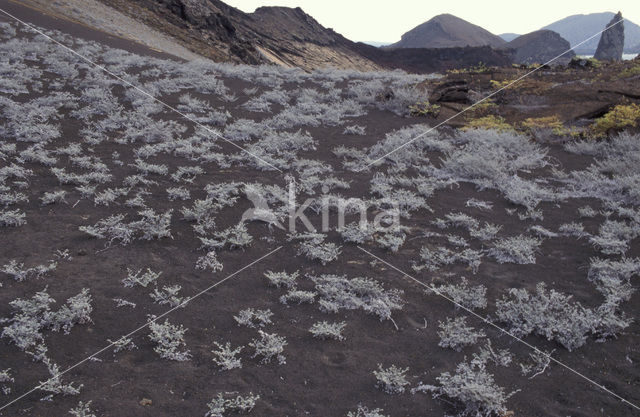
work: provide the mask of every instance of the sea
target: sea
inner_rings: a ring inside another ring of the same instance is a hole
[[[632,60],[638,56],[640,54],[628,54],[626,53],[622,55],[623,60]],[[593,58],[594,55],[577,55],[583,58]]]

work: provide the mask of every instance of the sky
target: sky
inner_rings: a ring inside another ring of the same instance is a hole
[[[522,34],[533,31],[570,15],[609,11],[614,12],[621,11],[624,17],[640,25],[640,0],[613,0],[605,2],[601,0],[534,0],[530,1],[454,0],[447,1],[419,0],[400,0],[394,1],[368,0],[221,0],[246,12],[252,12],[259,6],[277,6],[300,7],[324,26],[330,28],[354,41],[397,42],[402,34],[438,14],[449,13],[482,27],[495,34],[499,34],[508,32]]]

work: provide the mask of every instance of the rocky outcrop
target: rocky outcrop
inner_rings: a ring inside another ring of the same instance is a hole
[[[462,79],[460,80],[451,80],[443,82],[435,87],[430,95],[429,102],[434,103],[454,102],[455,103],[469,103],[469,85],[467,80]]]
[[[574,69],[591,70],[596,68],[598,64],[593,59],[587,58],[574,57],[569,63],[567,67]]]
[[[616,15],[610,12],[572,15],[541,28],[555,31],[571,43],[571,45],[576,47],[575,52],[579,55],[594,55],[600,38],[600,36],[592,36],[603,30],[611,19]],[[625,45],[624,53],[632,53],[631,49],[636,45],[640,44],[640,26],[630,20],[625,19],[624,23]]]
[[[573,51],[569,51],[571,47],[568,41],[562,38],[558,33],[548,30],[539,30],[518,37],[505,45],[504,48],[511,49],[514,51],[514,62],[522,64],[531,64],[536,63],[543,64],[563,54],[560,58],[556,59],[553,63],[566,64],[576,55]]]
[[[618,12],[611,21],[607,24],[606,29],[602,34],[594,57],[599,60],[621,62],[624,46],[624,23],[622,17],[621,12]]]
[[[474,46],[488,46],[497,47],[506,43],[503,39],[478,26],[450,14],[443,14],[437,16],[407,32],[402,36],[400,41],[394,44],[388,46],[388,48],[444,48]]]
[[[358,43],[357,48],[359,54],[387,68],[399,68],[409,72],[422,73],[442,72],[458,68],[468,68],[482,64],[489,67],[496,66],[509,66],[513,63],[512,58],[512,51],[493,48],[488,46],[476,47],[438,48],[402,48],[384,49]]]

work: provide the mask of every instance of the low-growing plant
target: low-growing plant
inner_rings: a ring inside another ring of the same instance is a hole
[[[57,268],[57,262],[51,261],[47,265],[44,264],[29,268],[24,268],[24,263],[19,263],[15,260],[11,260],[8,264],[3,265],[0,269],[0,272],[4,273],[12,277],[15,281],[20,282],[33,277],[36,278],[42,278]]]
[[[92,401],[87,401],[86,403],[81,401],[80,401],[76,407],[70,410],[69,411],[68,413],[75,417],[97,417],[90,408]]]
[[[449,265],[460,262],[467,264],[473,273],[476,273],[481,263],[484,252],[467,248],[461,251],[453,251],[444,247],[436,247],[434,250],[427,247],[422,247],[420,251],[420,263],[415,262],[412,266],[414,270],[419,271],[425,268],[430,271],[436,271],[445,265]]]
[[[597,119],[595,123],[590,126],[590,130],[595,137],[603,137],[609,134],[622,131],[623,129],[637,126],[640,119],[640,105],[633,103],[629,104],[618,104],[603,116]]]
[[[154,283],[158,279],[162,272],[157,273],[153,271],[149,268],[147,268],[146,272],[142,273],[142,269],[135,272],[129,268],[127,268],[127,277],[121,280],[125,287],[141,286],[146,288],[149,284]]]
[[[580,207],[578,210],[580,217],[585,218],[592,218],[594,217],[599,213],[591,207],[587,205],[588,206]]]
[[[161,305],[168,305],[171,307],[175,307],[180,305],[185,306],[189,299],[189,297],[183,297],[177,296],[182,287],[179,285],[173,285],[169,286],[163,286],[162,291],[156,288],[149,296],[157,303]]]
[[[81,185],[74,188],[81,194],[81,198],[85,198],[86,199],[91,197],[95,194],[97,187],[96,185],[90,185],[86,184],[88,185]]]
[[[522,235],[510,237],[497,240],[493,244],[494,246],[487,252],[492,256],[500,263],[534,264],[536,261],[535,255],[542,241],[536,238]]]
[[[10,193],[6,192],[2,192],[0,195],[0,205],[4,205],[6,207],[24,202],[28,202],[29,200],[27,196],[23,193],[16,192]],[[9,190],[8,186],[7,188],[3,187],[0,182],[0,191]]]
[[[21,226],[27,223],[25,219],[26,215],[18,209],[14,210],[0,210],[0,226],[10,226],[14,227]]]
[[[55,331],[63,330],[65,334],[69,334],[72,328],[77,324],[84,324],[92,322],[90,315],[93,310],[91,303],[92,299],[88,289],[84,288],[80,293],[68,299],[65,304],[58,311],[54,312],[50,320],[51,320],[50,328]]]
[[[149,324],[150,332],[149,337],[156,345],[153,350],[163,358],[176,361],[186,361],[190,359],[191,355],[188,349],[186,349],[186,343],[183,338],[186,330],[182,325],[173,325],[167,319],[163,324],[157,323],[154,316],[151,316]]]
[[[506,402],[515,392],[507,394],[503,388],[497,385],[493,376],[486,368],[486,361],[476,357],[471,362],[463,362],[458,365],[454,374],[447,372],[442,373],[437,379],[439,386],[421,384],[411,392],[425,391],[431,392],[434,398],[445,397],[455,402],[460,411],[458,415],[462,417],[501,416],[507,413]]]
[[[189,190],[183,187],[170,187],[165,191],[167,191],[168,199],[171,201],[180,200],[184,201],[190,199],[190,194]]]
[[[56,331],[63,330],[67,335],[76,324],[83,324],[91,322],[90,313],[92,312],[91,299],[88,289],[84,289],[77,295],[69,298],[65,304],[57,311],[51,311],[50,307],[55,301],[45,290],[38,292],[30,299],[17,299],[9,303],[14,312],[11,318],[2,320],[7,323],[0,336],[9,338],[20,350],[27,350],[43,341],[42,330],[49,329]]]
[[[142,234],[141,239],[149,240],[165,238],[173,238],[170,232],[171,218],[173,210],[169,209],[164,213],[158,214],[152,209],[146,209],[138,213],[142,218],[139,220],[130,224],[131,227]]]
[[[312,291],[299,290],[292,288],[284,295],[280,297],[280,302],[285,305],[291,302],[296,302],[298,305],[304,303],[310,304],[314,302],[317,294]]]
[[[222,248],[235,249],[244,248],[250,245],[254,238],[248,232],[244,223],[243,222],[219,232],[214,233],[213,237],[200,237],[201,242],[203,243],[203,247],[209,249],[224,249]]]
[[[559,236],[559,234],[555,232],[551,231],[540,225],[534,225],[528,228],[528,230],[532,232],[539,237],[544,238],[555,238]]]
[[[450,348],[459,352],[464,347],[474,345],[480,339],[487,335],[481,330],[476,330],[472,327],[466,324],[466,317],[461,316],[453,319],[447,318],[446,322],[439,322],[439,329],[438,334],[440,338],[439,346],[445,348]]]
[[[480,117],[469,120],[466,124],[462,129],[465,130],[475,129],[488,130],[495,130],[501,132],[509,132],[514,131],[514,127],[505,120],[502,116],[492,115],[488,115]]]
[[[488,201],[477,200],[477,199],[472,198],[466,201],[465,206],[468,207],[472,207],[484,210],[492,210],[493,208],[493,203],[492,203]]]
[[[10,384],[16,381],[15,380],[10,374],[11,368],[6,368],[8,369],[0,370],[0,384],[2,384],[1,388],[3,393],[3,394],[8,395],[11,393],[11,387],[4,384]]]
[[[550,131],[555,135],[559,136],[563,136],[568,135],[571,131],[565,126],[557,115],[542,117],[534,118],[528,118],[521,122],[521,127],[526,131],[533,133],[540,130],[546,130]]]
[[[520,366],[522,375],[526,376],[530,379],[532,379],[539,375],[543,374],[549,366],[551,362],[550,356],[553,351],[549,353],[544,353],[540,351],[536,350],[529,354],[530,360],[528,363],[521,363]]]
[[[118,188],[114,189],[108,188],[99,193],[95,195],[94,200],[94,205],[101,205],[108,206],[113,203],[121,196],[126,196],[129,191],[128,189]]]
[[[512,333],[519,337],[523,337],[534,332],[551,340],[555,340],[570,351],[585,345],[589,334],[600,335],[604,337],[614,336],[630,324],[630,319],[616,313],[615,305],[604,304],[596,310],[586,308],[577,302],[571,302],[571,297],[552,290],[547,290],[544,283],[539,283],[536,288],[536,292],[532,294],[526,290],[513,288],[501,299],[496,302],[497,309],[496,314],[499,320],[509,324]]]
[[[437,228],[444,229],[450,227],[460,227],[464,228],[468,230],[473,230],[479,228],[479,222],[474,218],[464,213],[460,212],[451,212],[446,215],[442,218],[437,219],[432,222]]]
[[[590,266],[588,274],[588,278],[605,298],[605,304],[612,305],[617,305],[630,299],[635,290],[630,281],[631,277],[640,274],[640,260],[637,258],[623,258],[619,260],[614,260],[595,258],[590,259]]]
[[[482,227],[478,226],[474,228],[469,229],[469,233],[472,238],[478,239],[482,241],[489,241],[494,239],[502,228],[502,226],[497,225],[485,222],[485,223]]]
[[[267,271],[264,275],[268,280],[270,285],[277,288],[284,287],[290,289],[294,287],[299,274],[298,270],[290,274],[284,271],[278,272]]]
[[[138,348],[130,337],[123,337],[115,341],[108,340],[109,343],[113,344],[114,350],[113,348],[113,353],[117,353],[123,351],[130,351]]]
[[[469,245],[467,241],[464,237],[456,235],[451,234],[447,234],[446,237],[447,241],[452,245],[458,247],[468,247]]]
[[[427,101],[423,101],[425,102],[420,102],[413,105],[409,106],[410,115],[416,117],[420,117],[429,116],[438,117],[441,107],[440,105],[434,103],[430,103]]]
[[[460,284],[446,284],[438,286],[434,286],[426,290],[427,293],[435,292],[446,295],[448,297],[456,303],[470,310],[486,308],[487,302],[486,293],[487,289],[484,285],[470,286],[465,278],[463,276]]]
[[[127,306],[128,307],[134,308],[136,307],[136,303],[131,302],[127,300],[125,300],[121,298],[115,298],[111,299],[115,302],[116,302],[116,307],[123,307]]]
[[[221,204],[216,202],[211,199],[206,199],[204,200],[194,200],[192,208],[184,207],[181,210],[183,219],[190,222],[196,222],[199,224],[206,224],[213,221],[212,218],[213,214],[222,208]]]
[[[393,310],[398,310],[402,308],[403,301],[401,297],[403,292],[397,289],[385,290],[378,281],[364,277],[349,279],[345,276],[331,275],[322,275],[317,277],[313,276],[308,277],[314,282],[319,298],[318,304],[323,311],[336,313],[342,309],[350,310],[361,309],[367,313],[376,315],[381,320],[389,320],[393,321],[391,315]]]
[[[400,394],[404,392],[406,386],[410,384],[405,374],[409,371],[409,368],[399,368],[394,365],[384,369],[381,364],[378,364],[378,370],[374,370],[373,372],[377,380],[376,386],[388,394]]]
[[[193,183],[197,175],[201,175],[206,172],[199,166],[192,166],[190,167],[178,167],[175,173],[171,174],[171,179],[176,182],[182,182]]]
[[[286,358],[282,353],[287,343],[285,338],[274,333],[272,334],[259,330],[260,339],[254,339],[248,344],[255,349],[255,351],[252,357],[262,356],[261,363],[270,363],[273,358],[276,358],[281,365],[286,363]]]
[[[48,357],[44,357],[43,361],[48,368],[51,378],[45,381],[40,381],[39,389],[43,391],[51,393],[52,395],[61,394],[65,396],[70,395],[78,395],[83,386],[82,384],[77,387],[73,386],[73,383],[63,384],[61,377],[60,370],[57,364],[53,363]]]
[[[566,236],[572,236],[578,238],[589,236],[589,234],[584,230],[584,226],[580,223],[574,222],[566,223],[559,226],[559,232]]]
[[[323,266],[330,262],[336,260],[341,252],[341,247],[331,242],[324,242],[324,235],[319,235],[321,236],[303,240],[299,245],[298,250],[298,254],[301,254],[312,260],[318,260]]]
[[[221,271],[223,267],[222,263],[218,260],[217,255],[215,251],[209,251],[206,255],[199,257],[196,263],[196,269],[203,270],[211,270],[212,272]]]
[[[129,224],[123,222],[126,216],[119,214],[117,215],[113,215],[99,221],[93,226],[80,226],[79,230],[84,232],[96,238],[107,240],[107,244],[110,245],[115,241],[119,241],[121,244],[125,245],[129,243],[133,240],[135,231]]]
[[[321,339],[332,339],[341,341],[346,339],[342,334],[342,332],[346,326],[346,322],[336,322],[332,323],[325,321],[321,321],[313,324],[309,330],[313,337]]]
[[[237,316],[234,316],[234,318],[238,324],[244,326],[252,328],[260,327],[264,327],[268,324],[272,324],[271,318],[273,314],[270,309],[260,310],[259,309],[247,308],[248,309],[241,310]]]
[[[597,248],[603,253],[608,255],[619,254],[624,254],[628,249],[630,241],[640,235],[640,228],[636,223],[632,222],[619,221],[608,219],[599,227],[599,234],[595,236],[591,236],[589,240],[591,244]]]
[[[261,396],[255,395],[251,392],[245,396],[240,395],[229,397],[220,393],[207,404],[209,410],[205,415],[205,417],[225,417],[226,413],[230,411],[237,413],[250,413]]]
[[[154,174],[163,176],[168,174],[168,166],[161,164],[154,164],[146,162],[141,159],[136,159],[134,164],[130,165],[132,166],[142,173],[146,175],[150,174]]]
[[[618,75],[619,78],[629,78],[634,77],[638,75],[640,75],[640,64],[634,64],[630,66],[621,71]]]
[[[215,356],[213,362],[217,365],[223,370],[229,370],[242,368],[241,359],[237,357],[243,349],[243,346],[233,349],[232,350],[231,345],[228,341],[225,345],[215,342],[214,343],[218,349],[211,351]]]
[[[373,409],[369,409],[359,404],[357,410],[354,412],[351,411],[347,413],[347,417],[390,417],[387,415],[382,414],[383,410],[379,408]]]
[[[343,132],[344,135],[365,135],[366,131],[366,130],[364,126],[356,125],[352,125],[345,127],[345,128]]]
[[[393,230],[393,231],[377,234],[375,237],[375,242],[381,247],[393,253],[397,252],[401,246],[405,243],[406,235],[403,230]]]

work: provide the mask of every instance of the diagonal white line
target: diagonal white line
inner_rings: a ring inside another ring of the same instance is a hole
[[[398,272],[420,285],[426,288],[457,306],[480,320],[528,347],[552,361],[606,392],[640,412],[640,407],[624,398],[581,373],[556,359],[508,331],[486,318],[481,316],[470,309],[462,305],[439,291],[434,287],[426,284],[398,268],[381,258],[361,247],[357,246],[359,250],[367,254]]]
[[[565,51],[546,62],[542,65],[530,71],[497,90],[477,101],[450,117],[439,123],[433,127],[406,142],[371,162],[355,172],[360,172],[367,169],[372,165],[423,137],[432,131],[464,113],[481,103],[489,99],[498,93],[506,89],[525,78],[536,72],[545,66],[555,61],[564,55],[603,33],[616,25],[623,22],[626,19],[622,18],[622,19],[607,27],[601,31],[595,34]]]
[[[170,105],[137,86],[119,76],[106,68],[92,61],[86,57],[58,41],[37,28],[5,11],[4,9],[0,8],[1,12],[32,30],[41,35],[90,64],[117,79],[121,82],[145,95],[186,119],[192,122],[210,133],[263,163],[282,173],[282,170],[265,160],[233,142],[227,139],[215,131],[204,125]]]
[[[283,247],[281,246],[277,247],[277,248],[248,264],[224,278],[225,279],[220,280],[162,314],[148,321],[143,325],[128,333],[106,346],[71,366],[25,393],[7,403],[0,407],[0,411],[6,408],[42,387],[50,381],[63,375],[98,355],[108,349],[112,347],[119,341],[129,337],[134,334],[147,327],[151,324],[164,317],[177,309],[185,306],[190,302],[216,287],[227,281],[239,273],[256,264],[278,251]]]

